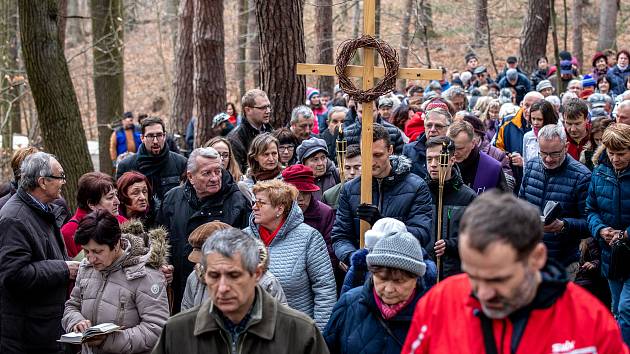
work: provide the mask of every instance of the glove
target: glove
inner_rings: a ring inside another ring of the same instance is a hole
[[[367,221],[371,226],[378,220],[382,218],[380,212],[376,206],[364,203],[358,206],[357,210],[357,214],[361,220]]]

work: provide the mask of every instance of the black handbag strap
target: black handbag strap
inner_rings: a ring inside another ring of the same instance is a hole
[[[482,334],[483,332],[484,345],[486,350],[486,354],[499,354],[496,346],[494,334],[492,326],[492,320],[486,316],[482,313],[479,313],[479,317],[481,322]],[[482,311],[476,310],[480,312]]]
[[[399,338],[394,335],[394,334],[384,321],[379,314],[374,314],[379,321],[380,323],[387,332],[396,342],[401,348],[405,345],[399,340]]]

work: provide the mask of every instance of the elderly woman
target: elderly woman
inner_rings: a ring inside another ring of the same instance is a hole
[[[111,176],[100,172],[90,172],[81,176],[78,181],[77,200],[78,207],[72,218],[60,229],[66,245],[68,256],[72,258],[78,255],[81,250],[81,246],[74,241],[74,236],[81,221],[88,213],[97,210],[107,210],[121,223],[125,222],[127,219],[119,213],[119,208],[120,202],[118,198],[115,184]]]
[[[371,275],[364,285],[353,289],[344,294],[336,305],[324,332],[324,336],[331,353],[400,353],[411,323],[412,316],[417,302],[426,290],[421,278],[425,274],[426,267],[422,255],[422,249],[416,238],[408,232],[395,232],[382,237],[366,257],[367,264]]]
[[[202,262],[203,257],[201,250],[205,241],[217,231],[233,228],[229,225],[218,221],[212,221],[196,228],[190,235],[188,239],[193,251],[189,254],[188,259],[195,264],[195,268],[188,277],[181,306],[182,311],[186,310],[201,304],[204,300],[208,298],[207,287],[205,279],[205,269]],[[259,244],[260,256],[260,260],[263,270],[263,274],[258,282],[262,289],[264,290],[281,303],[286,305],[287,301],[281,286],[278,280],[272,273],[267,270],[269,262],[267,249],[259,239],[255,239]]]
[[[221,155],[222,161],[222,167],[230,173],[235,181],[237,182],[241,180],[243,176],[239,166],[234,157],[231,144],[226,138],[218,136],[211,139],[205,144],[205,147],[212,147]]]
[[[315,198],[320,201],[324,192],[338,184],[341,180],[337,169],[329,156],[326,142],[322,139],[311,137],[300,144],[297,150],[298,162],[309,167],[314,171],[315,183],[320,189],[313,194]]]
[[[612,311],[618,321],[625,343],[630,345],[630,276],[621,277],[614,275],[621,269],[614,269],[611,274],[611,245],[618,239],[627,238],[630,230],[630,126],[618,123],[610,126],[604,131],[602,138],[602,146],[595,155],[594,160],[601,162],[593,171],[586,204],[587,218],[592,236],[598,241],[601,249],[601,267],[602,275],[608,279],[612,297]],[[626,274],[630,273],[626,270],[629,266],[626,262],[625,266]]]
[[[272,132],[272,134],[279,142],[279,159],[281,164],[285,167],[290,166],[297,163],[297,159],[296,150],[299,144],[298,140],[289,128],[283,127]]]
[[[263,133],[255,137],[251,143],[247,158],[249,167],[246,174],[245,182],[250,189],[259,181],[265,181],[281,177],[282,167],[279,160],[279,141],[269,133]]]
[[[82,353],[150,353],[156,343],[169,315],[169,310],[165,279],[161,272],[150,267],[157,267],[165,260],[159,260],[157,264],[149,265],[153,249],[147,237],[137,236],[128,234],[122,235],[118,222],[112,214],[104,210],[98,210],[82,218],[75,235],[75,240],[85,251],[86,257],[81,263],[74,288],[68,301],[66,302],[62,325],[67,332],[83,332],[91,326],[106,323],[113,323],[123,328],[119,331],[97,337],[82,345]]]
[[[121,203],[119,209],[122,216],[129,219],[134,218],[142,221],[145,226],[152,225],[154,217],[151,205],[152,191],[150,184],[146,176],[136,171],[130,171],[124,173],[117,181],[116,183],[119,194],[119,199]]]
[[[316,324],[321,331],[327,323],[336,299],[336,288],[331,263],[323,237],[318,231],[305,224],[303,214],[296,200],[298,193],[296,188],[279,180],[257,182],[253,189],[255,200],[249,226],[244,231],[261,239],[269,250],[269,269],[279,280],[285,293],[289,306],[306,314],[315,320]]]

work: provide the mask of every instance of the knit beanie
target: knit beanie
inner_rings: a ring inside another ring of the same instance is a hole
[[[411,233],[405,232],[394,232],[380,239],[366,258],[368,266],[378,266],[404,270],[414,274],[419,277],[424,276],[426,269],[426,265],[423,260],[422,253],[422,249],[419,242]]]

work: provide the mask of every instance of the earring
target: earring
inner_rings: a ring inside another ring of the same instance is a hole
[[[276,215],[277,220],[279,218],[280,216],[280,215],[278,212]]]

